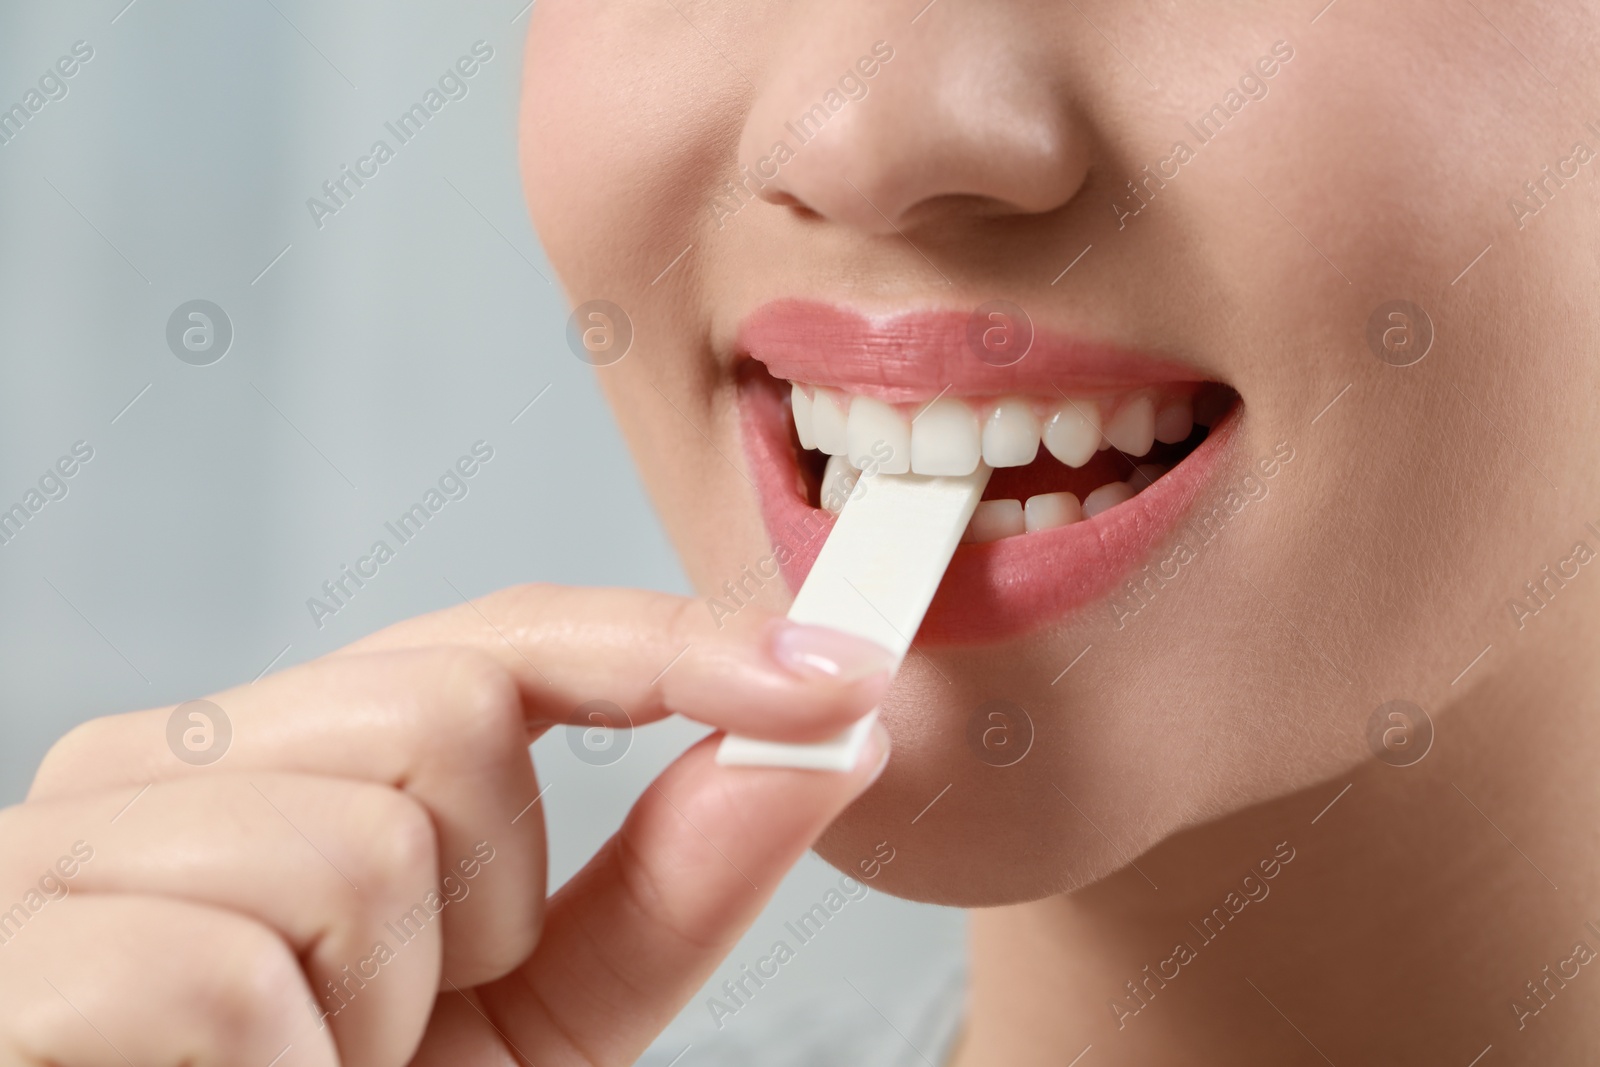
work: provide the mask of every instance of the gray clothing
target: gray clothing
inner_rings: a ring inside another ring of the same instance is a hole
[[[944,1067],[952,1053],[965,1016],[966,978],[964,962],[958,960],[931,969],[892,993],[873,992],[870,1004],[865,993],[843,978],[784,1005],[779,1013],[765,1017],[757,1030],[733,1025],[689,1045],[657,1043],[638,1062],[638,1067],[794,1067]]]

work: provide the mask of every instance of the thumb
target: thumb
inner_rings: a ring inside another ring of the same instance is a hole
[[[718,765],[713,759],[720,733],[703,739],[670,766],[645,791],[616,835],[549,902],[542,942],[522,969],[481,991],[485,1009],[519,1052],[540,1064],[631,1065],[714,970],[761,911],[782,878],[827,827],[881,772],[890,754],[888,736],[879,723],[854,769],[844,773]]]

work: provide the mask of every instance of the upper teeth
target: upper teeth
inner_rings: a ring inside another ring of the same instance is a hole
[[[1190,393],[1160,397],[1148,390],[1116,397],[1043,399],[1015,396],[974,400],[944,396],[924,405],[896,406],[877,399],[793,382],[792,411],[801,446],[848,459],[855,468],[875,467],[883,472],[962,476],[975,470],[980,459],[991,467],[1023,466],[1033,462],[1041,443],[1060,462],[1075,467],[1083,466],[1100,448],[1113,447],[1133,457],[1147,454],[1155,440],[1173,444],[1187,439],[1193,427]]]

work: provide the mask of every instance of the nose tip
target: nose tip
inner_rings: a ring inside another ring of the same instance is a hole
[[[1044,214],[1067,204],[1083,185],[1089,166],[1089,138],[1076,119],[1071,101],[1049,74],[1018,62],[1017,52],[1004,42],[929,37],[912,48],[878,41],[852,64],[841,64],[838,49],[800,49],[771,73],[756,97],[741,136],[740,159],[759,186],[755,193],[767,202],[870,234],[902,232],[951,213],[979,217]]]

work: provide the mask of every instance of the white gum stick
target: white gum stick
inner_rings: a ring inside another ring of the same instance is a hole
[[[989,479],[991,469],[981,463],[973,474],[959,477],[906,474],[863,474],[857,489],[846,504],[788,612],[789,620],[829,627],[873,641],[891,651],[897,672]],[[722,740],[716,756],[717,763],[843,771],[853,768],[878,714],[875,708],[845,731],[828,741],[806,744],[780,743],[730,735]]]

